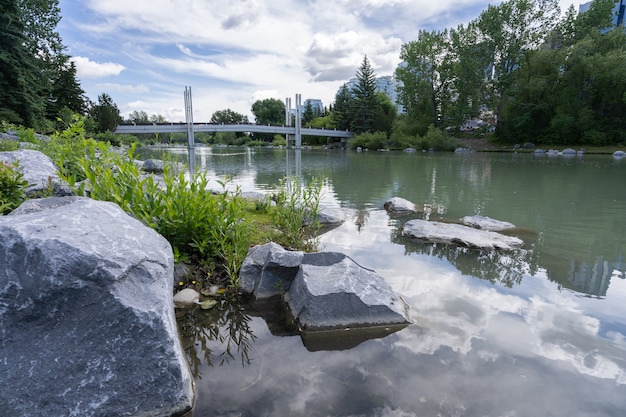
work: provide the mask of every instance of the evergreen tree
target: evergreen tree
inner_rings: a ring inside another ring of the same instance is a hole
[[[20,123],[30,127],[34,125],[37,119],[43,117],[44,109],[44,104],[40,96],[42,80],[39,76],[38,59],[28,50],[28,40],[25,34],[25,26],[21,17],[21,12],[18,0],[0,0],[0,7],[3,11],[0,15],[0,119],[15,123]]]
[[[87,111],[86,99],[83,91],[76,77],[76,67],[74,62],[70,61],[69,56],[65,55],[59,55],[55,61],[57,69],[51,73],[52,78],[48,100],[46,108],[46,115],[49,120],[53,120],[61,114],[64,110],[68,110],[73,113],[83,114]]]
[[[379,105],[378,98],[376,94],[376,76],[366,55],[365,55],[361,65],[356,73],[357,83],[351,92],[354,97],[354,104],[352,109],[351,130],[356,133],[372,132],[374,127],[374,121]]]
[[[353,99],[348,89],[346,84],[343,84],[335,96],[335,102],[332,113],[336,128],[340,130],[349,130],[351,123],[351,110],[353,106]]]
[[[311,104],[310,100],[306,100],[306,104],[305,104],[303,113],[302,114],[302,121],[303,125],[307,125],[317,116]]]
[[[60,11],[57,0],[0,0],[0,8],[2,12],[0,19],[0,118],[30,127],[44,128],[46,117],[53,120],[62,113],[69,111],[82,112],[85,108],[84,93],[76,79],[76,69],[63,52],[64,48],[56,28],[60,18]]]
[[[110,131],[114,131],[117,125],[122,122],[119,109],[108,94],[103,93],[98,96],[98,103],[92,106],[90,110],[90,116],[94,119],[96,132],[100,133]]]

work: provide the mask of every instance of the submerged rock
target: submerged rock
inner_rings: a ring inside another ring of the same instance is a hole
[[[386,201],[383,206],[385,210],[391,213],[396,214],[403,214],[416,213],[418,210],[415,204],[403,198],[399,197],[393,197]]]
[[[322,207],[317,214],[317,219],[321,225],[339,225],[345,222],[346,216],[345,212],[339,208],[334,208]]]
[[[485,216],[476,215],[474,216],[464,216],[461,220],[464,225],[472,227],[483,230],[497,231],[501,231],[509,229],[515,228],[515,225],[509,222],[501,221],[490,218]]]
[[[496,250],[511,250],[519,248],[523,245],[523,241],[517,237],[507,236],[501,234],[493,231],[481,230],[469,226],[436,222],[431,222],[423,220],[410,220],[404,226],[402,234],[412,240],[424,242],[441,243],[456,245],[466,247],[473,249]]]
[[[0,382],[0,408],[6,416],[170,416],[190,409],[193,403],[193,381],[179,341],[172,303],[173,256],[171,246],[164,238],[124,212],[115,204],[76,197],[27,201],[10,215],[0,217],[0,363],[3,367]]]

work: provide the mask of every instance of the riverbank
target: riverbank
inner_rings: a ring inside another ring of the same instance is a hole
[[[571,146],[566,144],[554,145],[545,145],[547,144],[538,145],[533,148],[525,148],[515,149],[515,145],[496,143],[490,140],[490,137],[486,136],[481,137],[477,135],[476,137],[472,136],[468,136],[460,138],[456,138],[461,147],[466,147],[478,152],[512,152],[516,151],[521,152],[532,152],[536,149],[539,148],[547,150],[552,149],[562,150],[571,147],[576,150],[582,149],[585,153],[592,154],[612,154],[616,151],[626,151],[626,146],[595,146],[591,145],[587,146]]]

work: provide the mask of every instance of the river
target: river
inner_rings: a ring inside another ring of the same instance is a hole
[[[196,311],[179,324],[190,364],[196,378],[197,397],[195,416],[624,416],[626,408],[626,161],[608,155],[558,156],[510,153],[435,153],[373,152],[197,147],[197,165],[215,179],[231,178],[231,185],[246,191],[270,191],[285,175],[324,179],[322,204],[345,210],[347,222],[321,236],[321,250],[342,252],[383,276],[409,305],[413,324],[388,336],[366,340],[351,349],[340,343],[315,345],[268,320],[267,314],[227,303],[210,312]],[[392,217],[382,209],[384,201],[395,195],[430,208],[429,219],[458,219],[467,215],[482,215],[516,224],[515,235],[525,240],[524,249],[507,253],[480,252],[438,244],[419,244],[408,241],[399,233],[406,218]],[[185,159],[185,148],[171,150],[175,158]]]

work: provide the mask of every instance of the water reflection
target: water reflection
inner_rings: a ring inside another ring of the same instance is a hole
[[[203,310],[198,306],[185,309],[177,310],[177,321],[182,345],[193,375],[197,378],[201,378],[200,369],[203,363],[211,367],[216,365],[221,366],[225,365],[232,361],[240,362],[243,367],[250,363],[249,354],[251,346],[255,338],[250,326],[250,317],[237,299],[221,299],[216,306],[209,310]]]

